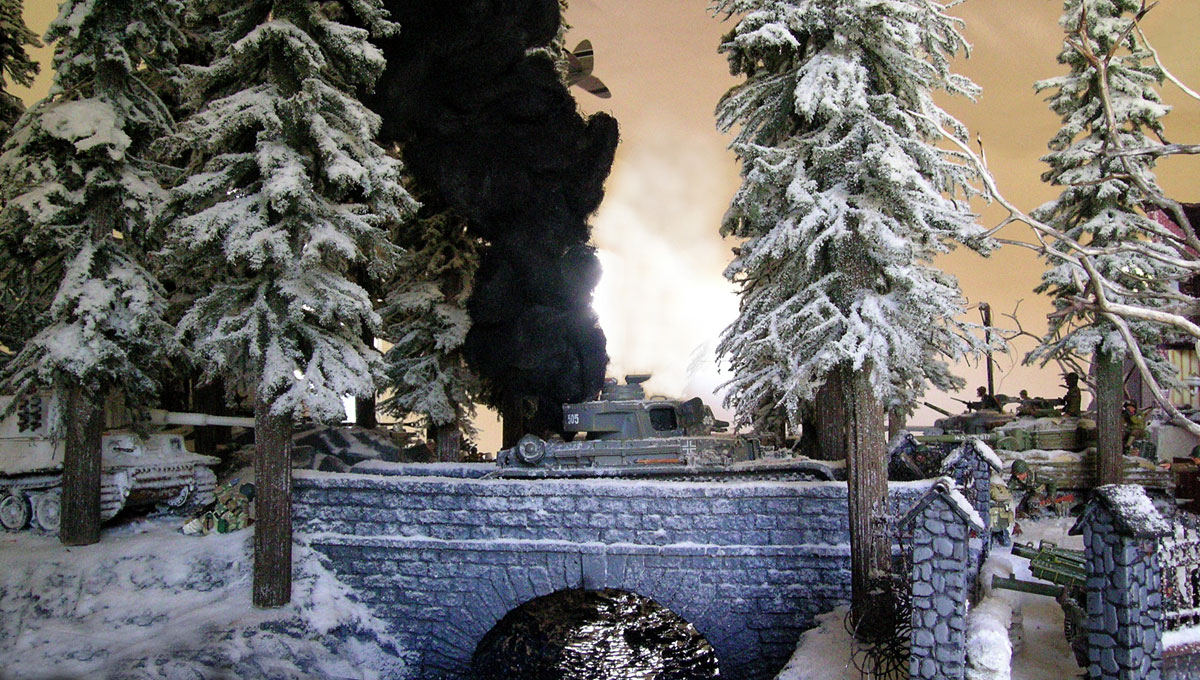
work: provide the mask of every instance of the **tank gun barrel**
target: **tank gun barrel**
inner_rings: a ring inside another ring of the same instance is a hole
[[[251,417],[217,416],[199,413],[177,412],[172,412],[154,409],[150,411],[150,423],[157,425],[224,426],[233,426],[249,428],[255,428],[255,419]]]
[[[923,404],[927,407],[937,412],[946,416],[953,416],[953,414],[947,410],[941,408],[927,401],[924,401]]]

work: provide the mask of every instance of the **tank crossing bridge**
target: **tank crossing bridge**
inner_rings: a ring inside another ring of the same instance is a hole
[[[318,550],[355,597],[389,625],[398,642],[418,659],[415,679],[466,679],[476,645],[508,612],[530,600],[567,589],[620,589],[654,600],[693,624],[715,649],[723,679],[756,680],[774,677],[791,655],[802,631],[815,626],[815,617],[850,599],[847,488],[845,482],[653,482],[622,480],[518,480],[478,479],[491,466],[374,464],[373,474],[297,472],[294,482],[295,536]],[[907,506],[928,484],[892,484],[892,498]]]

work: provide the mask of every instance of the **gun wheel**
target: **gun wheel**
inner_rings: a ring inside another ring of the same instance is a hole
[[[19,491],[14,490],[4,494],[0,499],[0,526],[9,531],[19,531],[28,525],[31,515],[31,508],[27,497]]]

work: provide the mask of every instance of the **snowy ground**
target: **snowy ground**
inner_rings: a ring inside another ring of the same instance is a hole
[[[96,546],[65,548],[53,538],[30,533],[0,534],[0,680],[98,678],[212,679],[219,678],[372,678],[403,674],[405,654],[390,641],[379,621],[345,597],[344,589],[307,549],[297,545],[293,604],[278,610],[257,610],[250,606],[251,531],[194,538],[178,534],[178,518],[141,519],[106,531]],[[1062,632],[1062,612],[1052,598],[1005,592],[1023,611],[1024,644],[1012,660],[1011,680],[1064,680],[1080,675]],[[843,626],[844,612],[822,616],[820,627],[806,633],[796,655],[779,680],[858,680],[849,660],[851,647]],[[1050,539],[1066,547],[1079,547],[1077,538],[1064,537],[1072,519],[1026,523],[1024,540]],[[991,567],[1005,572],[1007,561],[1017,576],[1029,578],[1026,560],[1009,556],[1002,548]],[[1006,603],[993,618],[1003,618]]]
[[[299,679],[304,678],[369,679],[399,674],[405,666],[404,655],[387,637],[383,625],[345,597],[343,587],[324,569],[311,551],[297,545],[293,603],[281,609],[261,610],[251,607],[251,530],[199,538],[178,534],[179,518],[143,519],[105,530],[99,545],[65,548],[54,538],[31,533],[0,534],[0,679],[149,678],[211,680],[223,678]]]
[[[1050,597],[1007,591],[996,591],[995,600],[981,600],[978,620],[969,621],[969,626],[986,630],[980,636],[986,648],[983,653],[995,661],[1012,653],[1001,642],[988,637],[986,629],[1005,630],[1010,609],[1023,623],[1020,629],[1023,639],[1010,659],[1009,676],[1002,672],[990,676],[974,670],[969,677],[1002,680],[1066,680],[1079,677],[1082,671],[1074,662],[1074,657],[1063,634],[1063,614],[1058,604]],[[854,645],[844,626],[845,609],[839,609],[819,618],[819,626],[805,633],[792,659],[776,680],[859,680],[860,676],[850,661]],[[1022,521],[1023,534],[1015,540],[1036,544],[1043,539],[1057,543],[1061,547],[1082,549],[1081,537],[1068,537],[1066,533],[1075,521],[1074,517],[1036,522]],[[1028,560],[1010,555],[1005,547],[996,547],[985,570],[1011,574],[1019,578],[1034,580],[1028,570]]]

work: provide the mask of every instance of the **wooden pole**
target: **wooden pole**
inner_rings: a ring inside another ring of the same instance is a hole
[[[1097,352],[1095,356],[1096,364],[1097,394],[1097,469],[1098,485],[1115,484],[1122,483],[1124,473],[1123,456],[1122,416],[1121,411],[1124,394],[1123,381],[1123,366],[1120,357],[1110,352]]]
[[[255,402],[255,516],[253,587],[253,605],[264,608],[280,607],[290,602],[292,573],[291,477],[292,427],[290,416],[271,415],[269,402],[260,395]]]

